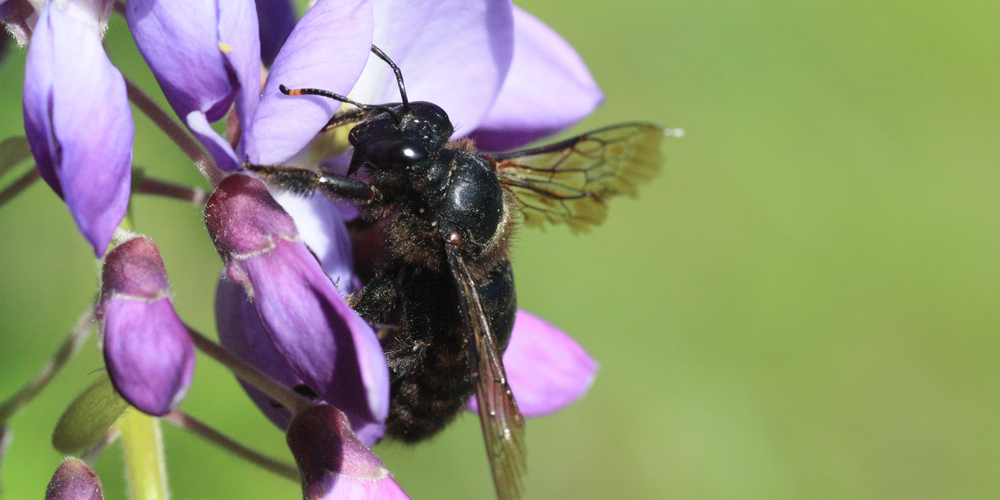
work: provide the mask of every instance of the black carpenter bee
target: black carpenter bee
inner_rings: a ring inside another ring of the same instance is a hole
[[[322,95],[357,107],[334,116],[323,130],[356,122],[348,137],[354,152],[346,175],[281,166],[246,166],[274,185],[303,195],[318,190],[354,201],[361,215],[353,234],[376,234],[382,250],[363,287],[349,302],[372,325],[394,325],[379,330],[390,371],[391,401],[386,433],[408,443],[428,438],[446,426],[476,393],[482,429],[499,499],[521,498],[526,467],[523,418],[507,382],[502,359],[514,324],[516,300],[509,250],[519,211],[528,226],[565,223],[576,233],[605,220],[605,200],[619,194],[636,195],[636,185],[649,179],[659,170],[662,128],[641,122],[608,127],[548,146],[494,155],[477,152],[470,140],[449,141],[454,129],[445,111],[432,102],[408,102],[400,69],[374,45],[372,51],[394,70],[403,102],[383,105],[365,105],[325,90],[280,88],[287,95]],[[351,176],[363,169],[366,181]]]

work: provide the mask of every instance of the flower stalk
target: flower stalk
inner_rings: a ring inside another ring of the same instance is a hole
[[[160,424],[158,420],[133,408],[129,408],[120,422],[117,424],[120,430],[126,471],[128,498],[132,500],[170,500]]]

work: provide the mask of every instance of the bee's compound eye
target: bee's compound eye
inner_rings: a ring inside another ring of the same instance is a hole
[[[365,159],[375,167],[389,169],[401,169],[417,163],[424,159],[427,155],[426,151],[418,142],[408,138],[392,138],[372,141],[365,146]]]

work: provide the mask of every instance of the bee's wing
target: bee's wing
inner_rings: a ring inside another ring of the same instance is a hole
[[[525,438],[524,434],[525,424],[508,384],[502,361],[502,356],[488,322],[474,281],[457,246],[446,244],[450,269],[458,288],[460,306],[468,337],[469,353],[472,375],[475,381],[478,407],[484,438],[498,498],[502,500],[515,500],[524,496],[524,479],[527,473]]]
[[[647,182],[658,171],[661,163],[660,144],[666,133],[663,128],[647,123],[625,123],[597,130],[555,144],[531,149],[491,155],[497,162],[497,173],[501,182],[518,196],[526,225],[542,227],[545,220],[552,224],[566,223],[574,233],[589,231],[591,225],[600,225],[606,217],[605,199],[621,194],[637,195],[637,184]]]

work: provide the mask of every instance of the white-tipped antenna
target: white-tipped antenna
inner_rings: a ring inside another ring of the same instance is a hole
[[[378,57],[388,64],[391,67],[395,74],[399,89],[402,101],[404,112],[409,111],[409,105],[401,70],[383,51],[376,46],[372,45],[371,51]]]

